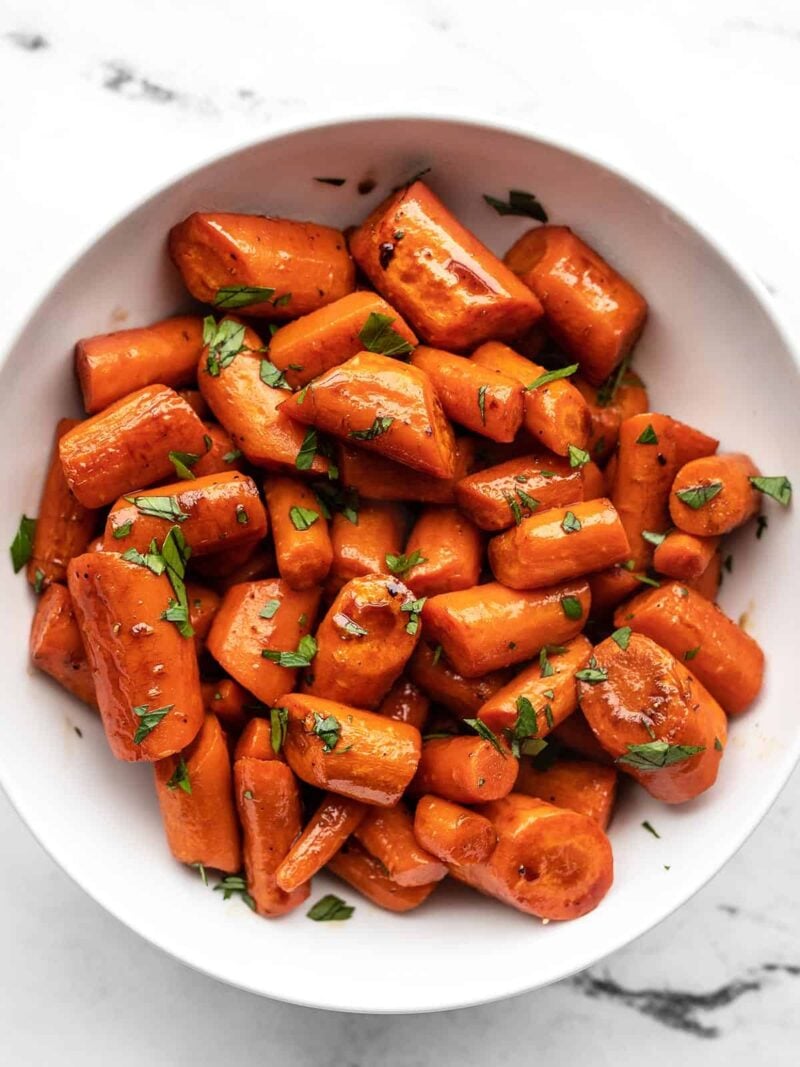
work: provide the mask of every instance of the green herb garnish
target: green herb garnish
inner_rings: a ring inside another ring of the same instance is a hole
[[[640,771],[648,772],[658,770],[676,763],[684,761],[705,750],[704,746],[690,746],[669,744],[665,741],[653,741],[648,743],[639,745],[627,745],[627,754],[618,758],[615,762],[630,766]]]
[[[270,709],[270,729],[271,747],[276,754],[280,753],[287,734],[289,713],[287,707],[274,707]]]
[[[718,494],[722,490],[723,486],[722,482],[718,481],[714,481],[706,485],[700,485],[689,487],[683,490],[677,491],[675,495],[684,503],[693,510],[697,510],[704,506]]]
[[[400,577],[404,576],[409,570],[418,565],[427,562],[427,558],[423,557],[419,549],[415,549],[410,555],[402,554],[398,555],[388,554],[385,555],[386,566],[393,575]]]
[[[567,511],[567,512],[561,524],[562,530],[567,534],[580,531],[582,529],[582,525],[578,519],[572,511]]]
[[[212,301],[214,306],[225,309],[233,309],[246,307],[255,304],[271,301],[275,291],[275,288],[254,286],[234,285],[218,289]]]
[[[189,518],[189,515],[181,510],[177,496],[150,496],[142,495],[140,496],[124,496],[125,500],[135,505],[137,509],[141,514],[171,522],[182,522]]]
[[[289,511],[289,517],[295,529],[301,532],[308,530],[312,525],[318,521],[320,517],[319,512],[314,510],[298,506],[292,506]]]
[[[578,468],[590,462],[591,458],[588,452],[572,444],[568,444],[568,453],[569,463],[571,468]]]
[[[577,597],[570,595],[561,598],[560,601],[562,609],[566,617],[572,620],[577,620],[581,618],[583,613],[581,602]]]
[[[10,547],[10,551],[14,572],[18,573],[28,562],[31,558],[36,528],[36,518],[30,518],[23,514],[18,528]]]
[[[280,600],[276,599],[269,599],[260,612],[259,617],[267,619],[272,619],[281,606]]]
[[[149,704],[133,707],[133,712],[141,721],[134,735],[133,743],[139,745],[161,721],[174,706],[174,703],[149,711]]]
[[[414,346],[393,329],[392,324],[395,320],[394,317],[371,311],[358,336],[365,350],[389,356],[405,355],[413,351]]]
[[[587,667],[575,673],[576,679],[594,685],[608,680],[607,672],[604,669],[599,667],[594,656],[589,659]]]
[[[523,216],[532,218],[543,223],[548,221],[547,213],[535,195],[525,191],[513,189],[508,192],[508,200],[504,201],[484,193],[483,200],[501,216]]]
[[[371,425],[368,429],[364,430],[349,431],[348,436],[354,439],[361,440],[370,441],[386,433],[394,422],[393,417],[376,417]]]
[[[658,444],[658,438],[653,428],[652,424],[648,424],[636,440],[636,443],[641,444]]]
[[[310,634],[301,638],[295,651],[280,651],[268,649],[262,650],[262,657],[276,663],[281,667],[290,668],[309,667],[317,651],[317,642]]]
[[[208,348],[206,360],[206,372],[213,377],[219,376],[221,370],[229,366],[237,355],[245,348],[244,342],[245,326],[226,319],[217,324],[212,316],[208,316],[204,319],[203,328],[203,341]]]
[[[348,905],[339,897],[334,894],[326,894],[310,908],[306,914],[308,918],[318,922],[341,921],[349,919],[355,910],[354,906]]]
[[[167,782],[167,789],[172,790],[179,788],[189,795],[192,793],[192,789],[187,765],[183,756],[181,756],[172,775]]]
[[[317,712],[314,712],[314,724],[312,730],[323,742],[323,752],[326,754],[334,750],[340,739],[340,733],[341,727],[339,722],[334,715],[324,716]]]
[[[407,633],[412,636],[417,633],[419,626],[419,618],[427,598],[426,597],[415,599],[410,599],[401,605],[401,611],[409,614],[409,620],[405,628]]]
[[[624,651],[627,650],[632,632],[631,627],[626,626],[617,629],[610,635],[612,640]]]
[[[473,719],[463,719],[464,724],[471,728],[483,739],[487,741],[504,757],[508,754],[493,731],[480,719],[475,718]]]
[[[792,494],[792,487],[789,479],[785,476],[766,477],[762,476],[749,477],[750,484],[760,492],[770,497],[783,506],[789,506]]]
[[[566,378],[576,373],[580,365],[576,363],[568,366],[545,372],[538,377],[525,388],[528,390],[534,390],[550,383],[554,381]]]

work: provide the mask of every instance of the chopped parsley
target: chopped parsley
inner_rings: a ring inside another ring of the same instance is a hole
[[[567,511],[567,512],[561,524],[562,530],[567,534],[580,531],[582,529],[582,525],[579,520],[572,511]]]
[[[262,650],[262,657],[276,663],[280,666],[291,669],[310,666],[317,651],[317,644],[312,635],[306,635],[301,638],[295,651],[281,651],[269,649]]]
[[[493,731],[480,719],[475,718],[473,719],[463,719],[464,724],[473,729],[482,739],[488,741],[504,758],[506,755],[506,751]]]
[[[423,563],[427,562],[427,558],[423,557],[419,549],[416,549],[408,555],[404,554],[397,555],[389,554],[385,554],[385,559],[386,565],[391,573],[396,576],[401,577],[414,567]]]
[[[149,711],[149,705],[145,705],[137,706],[132,709],[134,714],[141,720],[133,738],[133,743],[138,745],[144,741],[150,733],[162,720],[175,705],[171,704]]]
[[[253,286],[234,285],[222,287],[218,289],[213,299],[214,306],[225,309],[233,309],[246,307],[255,304],[271,301],[275,292],[275,288]]]
[[[334,750],[340,739],[340,733],[341,727],[339,722],[334,715],[324,716],[317,712],[314,712],[314,724],[311,731],[318,736],[323,742],[323,752],[326,754]]]
[[[365,350],[389,356],[405,355],[413,351],[414,346],[393,329],[392,323],[396,320],[392,317],[371,311],[358,336]]]
[[[574,469],[583,466],[589,462],[591,458],[588,452],[572,444],[568,444],[568,454],[570,467]]]
[[[478,390],[478,406],[481,417],[482,424],[486,426],[486,416],[485,409],[487,385],[481,385]]]
[[[636,440],[636,444],[658,444],[658,438],[651,423],[648,424]]]
[[[792,494],[792,487],[789,479],[785,476],[768,477],[764,476],[756,476],[749,479],[752,486],[757,490],[775,500],[783,506],[789,506]]]
[[[14,572],[18,573],[28,562],[31,558],[36,528],[36,518],[30,518],[23,514],[18,528],[10,547],[10,551]]]
[[[199,460],[200,456],[196,454],[178,451],[169,451],[168,457],[173,466],[178,477],[187,480],[196,478],[191,469]]]
[[[319,520],[320,516],[317,511],[299,506],[292,506],[289,511],[289,517],[295,529],[301,532],[308,530],[311,526]]]
[[[607,681],[608,677],[607,673],[604,669],[599,667],[594,656],[589,659],[588,667],[576,672],[575,677],[579,680],[592,685]]]
[[[167,789],[171,791],[178,787],[190,796],[192,792],[192,788],[187,765],[183,756],[181,756],[171,776],[167,782]]]
[[[624,651],[627,650],[632,632],[631,627],[626,626],[617,629],[610,635],[612,640],[618,645],[620,649]]]
[[[418,632],[420,614],[428,597],[423,597],[416,599],[410,599],[401,605],[401,611],[409,614],[409,620],[405,628],[408,634],[413,636]]]
[[[141,514],[171,522],[182,522],[189,518],[188,514],[182,511],[177,496],[172,495],[160,496],[150,495],[152,496],[143,495],[139,496],[124,496],[125,500],[133,504]]]
[[[576,373],[580,365],[576,363],[571,365],[545,372],[539,376],[525,388],[528,390],[533,390],[541,387],[554,381],[566,378]]]
[[[568,595],[559,599],[562,609],[566,617],[572,620],[577,620],[581,618],[583,613],[581,602],[576,596]]]
[[[656,740],[645,744],[636,745],[627,744],[627,754],[618,758],[615,762],[619,764],[630,766],[640,771],[649,772],[657,770],[688,759],[705,750],[704,746],[678,745]]]
[[[213,377],[219,376],[221,370],[229,366],[235,358],[245,347],[244,341],[245,329],[243,325],[224,318],[218,325],[212,316],[208,316],[204,319],[203,328],[203,340],[208,349],[206,360],[206,372]]]
[[[713,481],[706,485],[702,485],[692,486],[682,490],[676,491],[675,496],[693,510],[698,510],[714,498],[723,488],[722,482],[718,481]]]
[[[483,200],[501,216],[522,216],[532,218],[543,223],[548,222],[548,216],[544,208],[535,195],[522,190],[513,189],[508,191],[508,200],[504,201],[487,194],[483,194]]]
[[[314,921],[320,922],[349,920],[356,907],[346,904],[341,898],[334,894],[326,894],[309,909],[306,916]]]
[[[348,436],[358,440],[370,441],[386,433],[394,422],[394,418],[385,416],[375,418],[372,424],[368,429],[349,431]]]
[[[272,707],[270,710],[270,731],[271,747],[276,754],[280,753],[287,734],[289,713],[287,707]]]

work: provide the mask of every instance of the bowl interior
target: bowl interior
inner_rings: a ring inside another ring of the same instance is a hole
[[[733,539],[733,572],[725,575],[721,606],[736,619],[742,612],[769,655],[767,684],[757,706],[734,724],[718,784],[712,792],[676,810],[660,806],[639,789],[626,788],[610,831],[617,865],[615,886],[598,910],[576,922],[545,925],[456,887],[443,887],[420,911],[399,917],[382,912],[325,876],[315,880],[311,901],[333,888],[358,907],[349,923],[313,924],[301,911],[279,921],[260,921],[238,900],[224,901],[171,859],[165,846],[149,767],[115,763],[108,754],[98,719],[27,665],[27,635],[34,602],[25,581],[0,567],[0,621],[5,647],[1,665],[0,779],[20,813],[52,856],[100,903],[147,939],[204,972],[259,993],[313,1006],[362,1011],[424,1011],[462,1006],[531,989],[589,965],[642,933],[692,894],[738,847],[769,806],[800,753],[800,726],[793,683],[795,606],[800,600],[800,575],[791,550],[798,544],[796,518],[768,502],[769,527],[760,541],[750,527]],[[645,292],[652,313],[635,360],[650,389],[652,405],[720,437],[722,449],[749,451],[765,473],[788,474],[800,449],[800,383],[791,351],[758,292],[712,243],[654,196],[607,169],[571,152],[515,133],[457,122],[397,119],[346,123],[284,135],[215,162],[157,194],[104,234],[45,297],[0,369],[0,406],[7,444],[0,452],[2,544],[10,544],[20,513],[36,514],[41,481],[57,417],[79,412],[70,347],[81,336],[149,322],[188,305],[164,251],[169,226],[196,208],[264,212],[344,226],[359,220],[395,185],[429,165],[431,186],[499,254],[526,228],[526,219],[499,217],[481,198],[517,187],[536,193],[554,221],[570,224],[608,257]],[[346,177],[340,188],[314,182],[316,176]],[[647,818],[662,835],[658,841],[640,826]],[[362,178],[376,183],[368,194],[356,189]]]

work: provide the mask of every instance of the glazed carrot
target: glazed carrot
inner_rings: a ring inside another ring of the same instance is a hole
[[[244,467],[244,460],[241,452],[235,447],[232,439],[226,430],[216,422],[204,421],[206,451],[202,454],[197,462],[191,468],[193,475],[197,478],[212,474],[240,470]]]
[[[722,556],[719,549],[714,555],[705,571],[697,578],[688,580],[685,584],[712,602],[716,600],[721,580],[722,564]]]
[[[259,914],[270,917],[282,915],[299,906],[310,894],[310,886],[307,882],[288,894],[277,885],[277,871],[302,829],[300,792],[292,771],[283,762],[242,757],[234,762],[234,784],[236,804],[243,835],[243,853],[247,889]]]
[[[546,644],[562,644],[578,634],[585,624],[590,601],[588,583],[576,580],[536,591],[515,591],[495,582],[452,593],[442,594],[428,600],[423,609],[424,629],[428,640],[441,644],[445,654],[457,671],[468,678],[478,677],[491,671],[530,659]]]
[[[245,727],[249,717],[247,708],[253,705],[253,699],[242,686],[231,679],[222,679],[212,682],[202,682],[201,687],[204,706],[207,713],[212,714],[218,719],[225,730],[237,733]]]
[[[636,575],[647,577],[643,571],[633,571],[624,566],[616,565],[608,569],[589,575],[588,579],[591,593],[591,614],[594,619],[603,619],[611,613],[618,604],[641,589],[642,584]]]
[[[75,497],[88,509],[109,504],[122,494],[150,485],[175,473],[169,457],[170,450],[200,455],[205,447],[203,425],[189,406],[172,389],[155,384],[129,395],[71,429],[60,438],[59,450],[65,478]]]
[[[420,846],[414,834],[414,822],[406,807],[401,803],[391,807],[370,809],[354,832],[355,838],[367,851],[384,865],[393,881],[402,886],[422,886],[443,879],[448,871],[438,859]]]
[[[619,768],[632,776],[655,798],[671,804],[686,802],[709,788],[716,779],[727,731],[725,715],[718,703],[680,661],[645,635],[633,632],[622,645],[610,637],[596,647],[585,678],[579,678],[579,699],[583,712],[600,743],[613,756]]]
[[[526,359],[507,346],[496,341],[490,341],[477,349],[471,357],[472,361],[495,372],[517,380],[525,387],[524,400],[524,425],[535,441],[559,455],[567,455],[570,445],[583,449],[590,438],[591,420],[589,409],[579,391],[566,379],[560,379],[536,386],[536,381],[547,372],[545,368]]]
[[[124,552],[130,549],[145,552],[153,538],[160,544],[171,525],[179,521],[182,534],[194,557],[227,551],[242,544],[251,544],[265,536],[267,531],[267,517],[254,480],[236,471],[171,483],[140,493],[132,493],[116,501],[109,514],[104,535],[105,550]]]
[[[306,589],[324,581],[333,563],[333,551],[327,519],[316,495],[301,482],[293,478],[273,476],[266,480],[264,490],[270,517],[278,569],[281,576],[294,589]]]
[[[595,821],[582,814],[562,809],[535,798],[513,793],[503,799],[480,806],[479,813],[491,821],[498,836],[498,844],[486,863],[450,864],[450,873],[459,880],[524,912],[549,920],[563,920],[577,918],[593,910],[605,896],[613,881],[613,856],[608,838]]]
[[[674,480],[669,497],[669,510],[673,523],[682,531],[700,537],[715,537],[726,533],[743,524],[761,509],[761,496],[751,483],[750,478],[759,476],[760,472],[749,456],[739,453],[729,453],[695,459],[680,468]]]
[[[439,883],[433,882],[426,886],[402,887],[388,876],[379,860],[371,856],[351,839],[328,863],[329,870],[378,906],[393,912],[400,913],[415,909],[427,899]]]
[[[551,739],[563,745],[574,753],[590,761],[604,765],[613,765],[613,759],[600,744],[580,709],[579,708],[554,728]]]
[[[580,469],[570,467],[567,461],[557,456],[540,453],[517,457],[472,473],[456,484],[456,499],[459,507],[481,529],[492,531],[507,529],[519,519],[536,511],[571,504],[584,498],[584,485]]]
[[[330,575],[340,582],[345,582],[357,577],[377,573],[389,573],[386,557],[401,555],[405,529],[405,515],[397,504],[376,502],[359,506],[356,524],[344,513],[335,513],[331,526],[331,536],[333,551],[333,562]]]
[[[76,617],[84,640],[107,740],[116,759],[157,761],[184,749],[193,739],[203,723],[203,708],[194,641],[181,635],[176,625],[162,617],[174,594],[166,572],[156,576],[149,568],[128,562],[116,553],[94,552],[74,558],[68,566],[68,582]]]
[[[31,627],[29,647],[31,660],[34,666],[48,674],[79,699],[93,707],[97,707],[95,689],[81,633],[76,620],[69,592],[65,586],[53,582],[45,591],[37,603],[36,610]]]
[[[608,496],[607,482],[603,471],[592,461],[590,461],[580,468],[583,485],[583,497],[586,501]]]
[[[411,357],[411,363],[429,376],[447,417],[474,432],[499,442],[512,442],[521,425],[523,416],[523,389],[517,380],[484,368],[461,356],[452,355],[439,349],[419,346]]]
[[[409,674],[412,680],[434,701],[442,705],[460,717],[473,717],[484,703],[509,680],[510,672],[503,670],[494,671],[475,678],[465,678],[452,667],[440,646],[434,648],[423,640],[419,644],[409,663]]]
[[[558,807],[578,812],[594,820],[605,831],[611,818],[617,790],[618,773],[615,768],[586,761],[560,760],[546,769],[538,770],[531,758],[523,756],[520,762],[520,770],[515,789],[519,793],[539,798]]]
[[[198,736],[185,750],[154,764],[156,791],[169,847],[174,857],[182,863],[201,865],[230,873],[237,872],[241,866],[241,849],[239,828],[234,808],[230,759],[222,728],[214,715],[206,714]]]
[[[61,419],[57,425],[53,452],[42,489],[31,556],[27,565],[27,580],[39,590],[50,583],[65,580],[67,563],[71,558],[85,552],[98,524],[98,515],[96,511],[85,507],[75,498],[65,479],[59,455],[58,443],[63,435],[80,424],[77,420]]]
[[[349,294],[282,327],[270,341],[269,358],[274,365],[284,372],[287,381],[292,388],[298,388],[362,351],[366,346],[361,334],[372,314],[391,320],[389,328],[411,347],[417,344],[417,337],[395,310],[374,292],[358,291]]]
[[[414,834],[421,846],[446,863],[484,863],[497,845],[497,835],[490,821],[473,811],[433,795],[427,795],[419,798],[414,817]]]
[[[418,686],[408,678],[401,676],[393,685],[382,701],[378,710],[380,714],[392,719],[412,725],[422,732],[428,716],[430,705],[430,700]]]
[[[147,386],[158,384],[175,388],[192,382],[198,356],[203,346],[203,322],[199,316],[178,316],[157,322],[148,327],[129,329],[83,339],[77,342],[75,349],[75,366],[86,412],[93,415],[126,396]]]
[[[461,804],[475,804],[504,797],[513,789],[518,770],[518,762],[502,742],[496,748],[493,743],[478,736],[434,737],[424,742],[418,768],[410,787],[412,793],[418,796],[430,793]]]
[[[653,565],[656,571],[674,578],[685,580],[699,578],[707,568],[718,549],[720,542],[720,537],[700,537],[677,530],[668,533],[663,541],[655,549],[653,556]]]
[[[350,243],[352,255],[375,287],[407,319],[425,343],[460,352],[491,338],[512,338],[522,333],[542,316],[539,301],[472,233],[460,224],[427,186],[417,180],[384,200],[354,233]]]
[[[289,694],[282,697],[280,704],[288,709],[288,730],[282,751],[297,776],[313,786],[384,808],[397,803],[413,776],[420,757],[421,740],[418,730],[408,724],[312,695]]]
[[[91,540],[86,547],[87,552],[103,551],[103,536],[98,536]]]
[[[444,479],[421,473],[378,455],[344,443],[339,443],[338,456],[341,483],[346,487],[356,490],[362,498],[379,501],[401,501],[410,500],[422,503],[452,504],[456,500],[456,483],[466,476],[472,468],[475,456],[475,440],[467,437],[456,437],[455,442],[455,465],[453,478]]]
[[[488,552],[490,565],[496,578],[510,588],[532,589],[575,578],[627,560],[631,553],[625,530],[613,505],[608,499],[601,498],[573,504],[568,508],[557,508],[535,513],[510,530],[496,536],[490,542]]]
[[[732,620],[714,603],[694,590],[678,582],[667,582],[658,589],[647,589],[618,610],[615,616],[615,625],[630,626],[635,632],[645,634],[683,662],[728,714],[739,714],[753,702],[763,685],[764,655],[757,642]]]
[[[211,414],[210,410],[201,392],[196,388],[179,388],[175,390],[178,394],[204,422],[210,418]],[[196,361],[192,368],[193,377],[196,370]],[[195,358],[199,355],[199,348]]]
[[[227,309],[234,308],[244,315],[281,321],[307,314],[342,297],[354,289],[354,268],[341,231],[313,223],[257,215],[195,212],[170,230],[169,253],[192,296],[203,302]]]
[[[479,580],[483,555],[483,539],[479,530],[454,507],[430,507],[422,510],[409,536],[405,549],[406,563],[418,558],[417,563],[403,574],[404,580],[418,597],[429,596],[475,586]]]
[[[189,611],[189,621],[194,633],[195,645],[199,655],[204,648],[206,639],[214,618],[221,602],[220,596],[213,590],[199,583],[187,581],[186,588]]]
[[[291,892],[310,880],[312,876],[329,862],[363,820],[369,809],[359,801],[327,793],[321,803],[277,870],[276,877],[278,887],[287,892]]]
[[[538,662],[525,668],[505,686],[493,694],[479,709],[478,716],[494,733],[500,734],[507,730],[513,731],[516,725],[524,722],[526,710],[532,719],[533,729],[524,736],[543,738],[575,711],[577,704],[577,686],[574,673],[584,667],[591,653],[591,643],[582,635],[578,635],[564,645],[548,650]]]
[[[305,423],[414,469],[441,478],[452,478],[455,471],[455,445],[453,432],[430,380],[426,374],[417,368],[377,353],[364,351],[322,375],[296,394],[287,394],[280,412],[301,423]]]
[[[579,376],[570,379],[580,392],[589,407],[591,419],[591,432],[586,447],[595,461],[602,462],[613,453],[618,439],[620,425],[625,419],[650,410],[648,395],[645,387],[638,375],[628,368],[621,375],[616,371],[609,382],[598,388]]]
[[[234,761],[245,757],[261,760],[275,760],[286,762],[281,751],[276,752],[273,743],[273,732],[271,719],[259,717],[253,717],[246,724],[236,743],[234,754]]]
[[[647,304],[639,292],[593,249],[567,227],[546,225],[530,230],[519,238],[505,255],[504,261],[535,293],[544,307],[546,328],[557,345],[579,362],[584,376],[595,385],[603,382],[632,349],[641,334],[647,314]]]
[[[227,316],[219,322],[212,343],[202,351],[197,371],[199,387],[215,416],[230,435],[235,449],[239,450],[248,462],[258,467],[297,473],[296,461],[301,450],[305,435],[303,429],[287,417],[280,407],[290,394],[287,390],[266,384],[261,375],[263,347],[260,337],[250,328]],[[328,459],[316,453],[308,470],[311,475],[325,474],[328,469]]]
[[[418,641],[420,628],[418,614],[411,614],[416,600],[411,591],[396,578],[377,574],[354,579],[343,585],[316,632],[317,650],[312,669],[305,675],[302,691],[342,702],[346,701],[360,708],[376,708],[404,668]]]

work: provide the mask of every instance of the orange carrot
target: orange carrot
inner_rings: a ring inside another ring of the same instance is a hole
[[[189,621],[194,633],[195,644],[198,655],[204,650],[206,638],[221,601],[220,596],[213,590],[199,583],[188,581],[186,585],[187,596],[189,611]]]
[[[590,761],[604,765],[613,765],[613,759],[597,739],[581,710],[578,709],[556,726],[552,732],[552,739],[563,745],[572,752]]]
[[[331,536],[333,551],[333,562],[330,575],[340,583],[370,574],[389,572],[386,556],[397,556],[401,554],[405,528],[405,514],[397,504],[376,502],[360,506],[355,524],[347,513],[337,513],[332,517]]]
[[[306,589],[325,581],[333,560],[333,551],[328,524],[319,500],[313,492],[300,481],[286,477],[272,476],[265,481],[264,489],[271,522],[278,569],[281,576],[294,589]]]
[[[36,667],[48,674],[79,699],[93,707],[97,707],[95,689],[81,633],[76,620],[70,595],[66,587],[54,582],[45,591],[37,603],[35,615],[31,627],[29,647],[31,660]]]
[[[616,371],[612,378],[612,383],[599,388],[577,376],[571,380],[588,405],[591,417],[591,434],[586,446],[594,460],[601,463],[613,454],[618,438],[620,425],[626,419],[650,410],[648,394],[639,376],[627,368],[620,377]]]
[[[435,857],[421,847],[415,838],[413,819],[404,805],[401,803],[389,808],[371,808],[354,832],[355,838],[366,850],[383,864],[392,880],[403,886],[421,886],[443,879],[447,872],[446,867]]]
[[[475,586],[479,579],[483,554],[483,539],[479,530],[454,507],[425,508],[420,514],[409,536],[404,555],[399,562],[403,564],[417,560],[412,567],[399,572],[417,597],[429,596]]]
[[[378,906],[393,912],[400,913],[414,909],[423,903],[430,895],[439,883],[433,882],[425,886],[403,887],[389,877],[380,861],[370,855],[351,839],[328,863],[329,870]]]
[[[210,418],[211,413],[209,408],[198,388],[179,388],[175,390],[181,397],[204,422]],[[196,359],[199,354],[199,348],[192,366],[192,377],[194,377],[196,366]]]
[[[430,706],[430,700],[420,688],[408,678],[401,676],[394,684],[382,701],[378,710],[380,714],[396,720],[410,724],[422,731],[426,722]]]
[[[518,762],[501,741],[496,748],[493,743],[478,736],[433,737],[423,743],[419,765],[410,790],[418,796],[430,793],[461,804],[475,804],[504,797],[513,789],[518,770]]]
[[[473,811],[433,795],[422,796],[416,807],[414,818],[414,835],[423,847],[446,863],[464,864],[469,863],[484,863],[497,845],[497,835],[490,821]]]
[[[363,820],[368,811],[373,810],[358,801],[327,793],[300,836],[293,845],[277,871],[276,877],[279,888],[287,892],[291,892],[310,881],[311,877],[329,862]]]
[[[724,455],[706,456],[689,462],[679,470],[672,485],[669,500],[669,509],[672,521],[681,531],[700,537],[715,537],[729,532],[744,523],[761,509],[761,496],[751,483],[751,479],[761,474],[749,456],[739,453],[729,453]]]
[[[473,678],[467,678],[458,673],[444,654],[441,646],[434,647],[421,640],[409,663],[409,673],[412,680],[434,701],[442,705],[461,718],[475,716],[481,706],[496,692],[508,682],[511,673],[506,670],[498,670]]]
[[[711,601],[715,601],[717,596],[721,580],[722,564],[722,556],[719,549],[714,555],[705,571],[697,578],[688,580],[685,584]]]
[[[720,537],[699,537],[676,530],[667,533],[663,541],[656,546],[653,556],[653,566],[659,573],[683,580],[699,578],[707,568],[718,549],[720,541]]]
[[[206,450],[192,466],[192,473],[197,478],[212,474],[237,470],[241,471],[245,464],[241,451],[235,448],[232,438],[224,428],[217,423],[204,420]]]
[[[519,456],[468,475],[456,484],[456,499],[459,507],[481,529],[495,531],[509,528],[519,519],[536,511],[571,504],[584,498],[584,486],[580,469],[570,467],[566,460],[551,455],[539,454]]]
[[[229,678],[211,682],[203,682],[201,686],[203,701],[206,712],[215,715],[227,732],[239,733],[245,726],[249,719],[247,708],[253,705],[253,700],[245,689]]]
[[[270,718],[254,717],[248,721],[236,743],[233,759],[250,758],[261,760],[277,760],[285,762],[282,752],[275,750],[280,740],[280,733],[276,738]]]
[[[583,496],[585,500],[593,500],[598,498],[607,496],[607,482],[603,471],[592,460],[580,467],[583,484]]]
[[[642,571],[632,571],[626,566],[615,566],[588,576],[591,593],[591,614],[594,619],[605,619],[619,603],[642,588],[641,578],[649,577]]]
[[[455,465],[453,478],[444,479],[421,473],[386,458],[345,443],[339,443],[338,457],[341,482],[343,486],[353,489],[364,499],[379,501],[400,501],[411,500],[422,503],[453,504],[456,498],[456,483],[469,473],[474,461],[476,448],[474,439],[466,437],[456,437],[455,442]]]
[[[596,821],[602,829],[606,830],[611,817],[616,795],[618,775],[617,770],[611,767],[586,761],[560,760],[546,769],[540,770],[529,757],[521,757],[519,774],[515,788],[517,792],[539,798],[558,807],[581,813]]]

